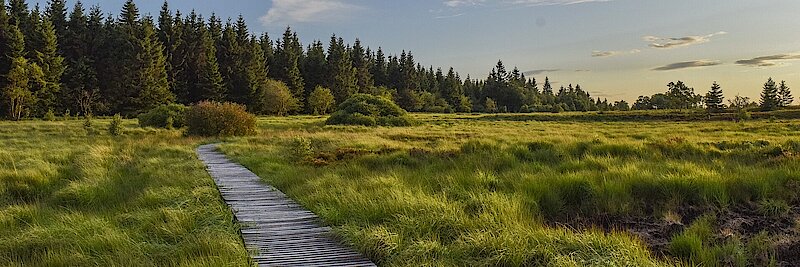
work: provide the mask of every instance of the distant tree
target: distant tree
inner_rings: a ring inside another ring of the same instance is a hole
[[[387,65],[386,58],[383,51],[381,47],[379,47],[375,55],[374,59],[374,63],[372,67],[371,73],[373,77],[376,86],[387,86],[388,81]]]
[[[494,113],[498,111],[496,102],[492,99],[490,98],[486,98],[484,106],[485,106],[485,111],[490,113]]]
[[[760,105],[761,109],[765,111],[769,111],[774,110],[780,107],[781,101],[780,97],[778,94],[778,89],[775,82],[770,77],[762,89]]]
[[[134,112],[137,111],[149,110],[158,106],[168,104],[173,102],[175,98],[169,88],[166,70],[166,59],[163,53],[163,47],[158,40],[152,18],[146,17],[142,23],[141,37],[137,46],[138,52],[136,58],[136,62],[139,66],[137,76],[134,81],[137,91],[134,96],[135,100]]]
[[[3,90],[3,97],[9,110],[9,117],[13,120],[19,120],[27,115],[27,110],[34,101],[34,95],[30,88],[34,85],[43,83],[42,78],[43,75],[41,69],[34,63],[30,63],[23,57],[17,57],[12,60],[12,64],[9,72],[6,76],[7,82],[6,86]]]
[[[275,72],[275,77],[279,80],[284,82],[288,87],[293,96],[302,103],[305,89],[302,75],[300,72],[300,59],[303,53],[303,49],[295,32],[292,31],[291,28],[287,27],[283,35],[282,39],[278,44],[277,49],[275,52],[275,63],[273,71]]]
[[[280,81],[270,80],[267,83],[267,87],[265,91],[265,110],[268,114],[284,116],[299,109],[298,100],[293,97],[287,85]]]
[[[336,103],[342,103],[353,94],[357,93],[357,81],[355,68],[353,68],[351,60],[346,47],[342,38],[337,38],[334,34],[330,40],[327,55],[327,68],[326,87],[331,89],[336,99]]]
[[[47,6],[45,13],[45,17],[50,21],[57,37],[57,42],[59,45],[59,51],[63,51],[60,49],[60,45],[66,42],[66,33],[68,24],[67,19],[67,15],[66,0],[49,0]]]
[[[357,91],[360,93],[368,93],[374,85],[373,77],[371,72],[372,66],[371,57],[362,45],[360,40],[356,39],[349,53],[350,59],[355,70],[356,74],[356,81]]]
[[[666,94],[668,101],[667,108],[686,109],[693,108],[700,102],[701,96],[694,94],[694,89],[687,86],[681,81],[671,82],[668,85],[668,90]]]
[[[317,86],[315,90],[311,93],[308,99],[308,105],[311,110],[312,114],[318,115],[321,114],[326,114],[331,111],[334,105],[335,101],[334,97],[330,89],[321,86]]]
[[[62,88],[61,79],[65,69],[64,59],[58,52],[57,36],[52,24],[49,20],[44,19],[40,22],[35,24],[37,28],[35,32],[36,38],[39,42],[33,54],[35,55],[31,61],[41,68],[43,76],[41,86],[34,86],[33,91],[36,102],[32,109],[33,115],[37,117],[44,115],[46,113],[59,107],[61,102],[58,97]]]
[[[780,107],[787,107],[792,104],[794,100],[789,87],[787,86],[785,81],[781,81],[781,82],[778,88],[778,96],[780,103]]]
[[[619,100],[621,101],[616,101],[614,104],[614,110],[621,111],[626,111],[630,110],[630,106],[629,103],[624,100]]]
[[[732,100],[728,100],[729,106],[737,110],[742,110],[752,105],[752,103],[748,97],[744,97],[737,94]]]
[[[310,106],[311,101],[308,98],[317,87],[322,86],[326,84],[326,78],[327,64],[324,45],[319,41],[314,41],[310,46],[309,44],[305,58],[304,56],[301,70],[305,84],[305,90],[304,95],[308,100]],[[307,107],[307,112],[313,112],[313,108]]]
[[[725,108],[723,102],[724,97],[723,96],[723,92],[720,85],[716,82],[714,82],[710,90],[706,95],[704,99],[707,110],[713,112],[717,112],[722,110]]]

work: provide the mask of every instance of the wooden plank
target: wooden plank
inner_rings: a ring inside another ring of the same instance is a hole
[[[244,167],[231,161],[224,155],[216,151],[216,145],[202,145],[197,150],[199,157],[205,164],[208,172],[214,180],[223,199],[232,210],[236,219],[243,224],[241,234],[247,248],[260,253],[252,256],[253,260],[261,266],[376,266],[370,260],[351,248],[334,239],[329,227],[320,225],[318,217],[275,188],[261,182],[259,177]]]

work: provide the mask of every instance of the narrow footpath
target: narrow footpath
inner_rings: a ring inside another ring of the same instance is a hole
[[[200,159],[205,163],[208,172],[213,178],[224,200],[232,210],[237,221],[242,225],[241,233],[247,250],[256,252],[251,258],[261,266],[376,266],[359,253],[335,240],[330,232],[330,228],[320,226],[318,216],[307,210],[275,188],[262,182],[259,177],[244,167],[231,161],[224,155],[216,150],[216,145],[201,145],[197,150]]]

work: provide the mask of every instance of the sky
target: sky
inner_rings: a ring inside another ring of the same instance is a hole
[[[792,87],[800,88],[800,1],[794,0],[228,0],[170,0],[170,7],[185,12],[194,9],[207,16],[213,12],[222,17],[235,17],[242,15],[255,33],[267,32],[273,37],[278,37],[288,25],[296,31],[305,45],[317,39],[327,42],[334,33],[351,43],[357,38],[372,48],[381,47],[388,54],[398,54],[404,50],[413,52],[415,59],[423,65],[443,68],[454,67],[461,75],[484,79],[498,60],[503,60],[507,68],[515,67],[542,82],[546,76],[557,85],[579,84],[596,97],[634,101],[638,96],[664,92],[669,81],[683,80],[698,93],[705,93],[714,81],[720,82],[728,99],[738,94],[758,100],[760,90],[767,78],[772,77],[778,81],[784,80]],[[125,0],[84,0],[84,6],[99,4],[105,11],[117,14]],[[139,0],[137,4],[142,12],[156,16],[163,2],[159,0]],[[44,5],[46,0],[31,1]]]

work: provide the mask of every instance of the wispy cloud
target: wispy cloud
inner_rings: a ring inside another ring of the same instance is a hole
[[[688,46],[700,44],[710,42],[712,37],[727,34],[727,32],[721,31],[719,32],[710,34],[702,36],[692,36],[678,37],[668,38],[653,36],[647,36],[643,37],[643,40],[650,43],[649,46],[653,48],[664,49],[668,49]]]
[[[465,13],[459,13],[450,15],[444,15],[436,16],[433,18],[438,19],[445,19],[459,17],[465,15]]]
[[[683,69],[688,68],[703,67],[720,65],[722,63],[718,61],[706,60],[694,60],[696,61],[679,62],[652,69],[655,71],[665,71]]]
[[[473,6],[485,2],[485,0],[447,0],[443,2],[444,5],[450,7]]]
[[[506,1],[513,4],[518,4],[532,6],[556,5],[569,5],[585,3],[598,2],[609,2],[613,0],[511,0],[513,1]]]
[[[740,60],[736,61],[736,65],[737,64],[745,66],[760,67],[767,67],[779,65],[781,61],[797,60],[800,59],[800,54],[777,54],[779,55],[774,55],[758,57],[752,59]]]
[[[540,69],[536,70],[531,70],[523,72],[523,74],[528,75],[538,75],[540,74],[553,72],[562,71],[559,69]]]
[[[336,0],[272,0],[272,6],[264,16],[260,17],[260,21],[265,24],[280,22],[317,22],[326,21],[343,17],[344,13],[360,9],[362,7]]]
[[[638,49],[632,49],[634,50],[624,51],[600,51],[596,50],[592,52],[592,57],[609,57],[627,54],[634,54],[639,53],[642,51]]]
[[[442,2],[446,6],[456,8],[454,7],[473,6],[493,3],[500,4],[507,4],[516,5],[533,6],[556,5],[569,5],[585,3],[596,2],[609,2],[614,0],[446,0]]]

